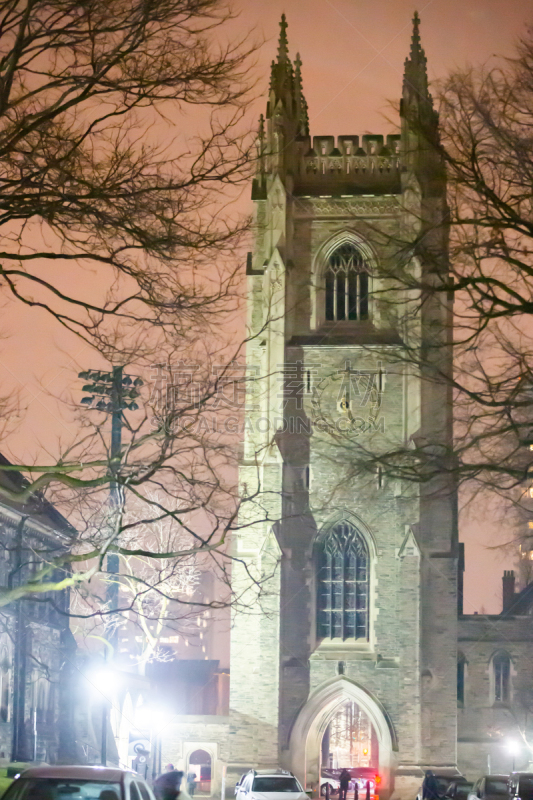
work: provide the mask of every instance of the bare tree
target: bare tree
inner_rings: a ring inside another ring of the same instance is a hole
[[[240,124],[248,90],[244,77],[250,52],[241,42],[224,44],[223,24],[231,14],[219,0],[199,0],[59,2],[43,0],[0,2],[0,235],[2,239],[1,285],[17,302],[47,310],[62,326],[124,360],[125,337],[113,338],[133,326],[137,347],[143,323],[175,335],[196,327],[199,309],[213,310],[226,295],[228,275],[222,283],[214,273],[201,279],[202,268],[221,262],[239,231],[218,204],[227,187],[238,184],[248,175],[249,151]],[[76,272],[80,277],[92,269],[103,290],[90,301],[76,291]],[[57,271],[68,264],[69,278]]]
[[[166,558],[160,559],[144,556],[121,556],[119,562],[121,600],[125,610],[108,617],[102,617],[101,612],[109,604],[105,592],[109,579],[101,581],[100,591],[91,589],[87,584],[80,584],[73,596],[69,611],[83,624],[75,627],[85,636],[105,636],[111,628],[133,626],[140,644],[136,661],[143,668],[150,660],[166,656],[160,647],[161,636],[170,629],[173,633],[182,632],[185,620],[191,615],[179,602],[180,598],[191,601],[200,580],[200,568],[191,537],[185,534],[182,528],[172,516],[161,516],[153,522],[144,521],[154,513],[153,507],[165,508],[167,499],[159,493],[148,492],[148,503],[142,503],[138,498],[132,502],[125,515],[126,523],[142,521],[122,537],[122,545],[131,548],[142,548],[151,553],[188,551],[189,555],[178,558]],[[99,527],[105,527],[107,521],[102,518]],[[87,618],[95,623],[89,627],[86,623]]]
[[[414,435],[408,442],[382,431],[361,431],[361,426],[347,424],[341,435],[331,432],[344,450],[352,472],[374,477],[378,468],[384,476],[429,486],[446,474],[449,488],[466,482],[471,492],[488,489],[523,507],[528,505],[533,425],[533,195],[532,125],[533,121],[533,31],[520,41],[516,57],[485,67],[456,72],[436,88],[439,114],[434,113],[429,94],[419,96],[422,112],[409,116],[404,103],[402,124],[411,132],[403,141],[414,148],[403,156],[418,165],[427,189],[410,187],[427,209],[439,181],[446,202],[434,217],[422,216],[405,195],[404,224],[394,235],[379,229],[371,231],[381,245],[393,255],[379,269],[385,288],[375,299],[402,337],[402,345],[393,356],[383,352],[383,362],[395,363],[413,374],[422,374],[427,384],[435,383],[447,387],[449,401],[454,407],[454,432],[448,441],[439,432],[436,439]]]
[[[232,568],[227,539],[234,528],[265,515],[258,492],[239,501],[235,477],[235,435],[217,426],[224,387],[243,383],[232,374],[243,343],[229,347],[221,327],[238,308],[242,235],[248,223],[235,217],[230,201],[249,174],[253,157],[244,117],[250,89],[248,79],[252,47],[225,31],[232,14],[221,0],[90,0],[82,4],[57,0],[0,1],[0,285],[9,301],[45,311],[53,321],[92,346],[98,363],[123,366],[145,382],[137,403],[119,407],[123,436],[118,448],[109,430],[110,406],[72,412],[79,422],[76,437],[32,463],[0,463],[0,500],[29,508],[48,497],[73,521],[72,531],[52,546],[32,542],[28,547],[28,571],[19,571],[15,583],[0,590],[1,606],[27,596],[54,604],[54,594],[85,585],[89,608],[78,616],[107,616],[135,610],[146,619],[149,607],[176,607],[176,576],[201,555],[227,586]],[[110,604],[98,581],[121,584],[118,600]],[[76,284],[92,273],[97,287],[90,299]],[[109,555],[123,561],[124,574],[109,569]],[[180,595],[181,613],[187,615],[194,602]],[[147,535],[168,526],[177,532],[171,536]],[[230,590],[221,605],[236,599]],[[243,505],[252,510],[238,521]]]

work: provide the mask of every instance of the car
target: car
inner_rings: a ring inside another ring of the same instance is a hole
[[[503,774],[494,774],[492,775],[485,775],[481,777],[474,783],[473,787],[468,796],[467,800],[474,800],[478,799],[485,800],[500,800],[508,797],[508,787],[509,775]]]
[[[445,794],[445,798],[449,798],[449,800],[467,800],[471,793],[474,785],[472,782],[464,781],[455,781],[451,782]]]
[[[242,776],[235,788],[236,800],[308,800],[308,796],[297,779],[290,771],[281,770],[253,770]]]
[[[375,794],[381,779],[374,768],[370,767],[358,767],[356,768],[350,768],[349,771],[352,776],[352,780],[350,783],[350,789],[354,789],[356,784],[357,784],[358,793],[360,800],[364,800],[367,788],[367,783],[370,783],[370,793],[372,798]]]
[[[321,778],[320,787],[320,793],[322,797],[330,796],[334,796],[339,793],[340,783],[336,778],[329,774],[323,774]]]
[[[509,800],[516,800],[520,797],[520,800],[533,800],[533,773],[517,772],[512,772],[509,777],[508,784],[508,794]]]
[[[375,769],[368,767],[346,767],[351,776],[351,780],[349,786],[349,791],[353,791],[357,784],[358,793],[360,800],[364,800],[366,791],[367,782],[370,782],[370,790],[372,798],[375,794],[376,788],[380,781],[380,778]],[[343,768],[329,768],[323,770],[321,774],[320,792],[321,796],[325,797],[327,788],[329,785],[329,797],[338,794],[340,786],[340,774]]]
[[[117,768],[79,765],[81,766],[39,766],[24,770],[13,782],[6,791],[2,800],[155,800],[155,796],[144,780],[134,772]]]
[[[451,787],[460,783],[463,784],[468,783],[467,779],[463,776],[459,774],[453,774],[451,771],[447,773],[434,773],[438,786],[439,796],[444,797],[446,796],[447,792],[451,790]],[[416,800],[422,800],[423,796],[423,786],[421,785],[418,792]]]

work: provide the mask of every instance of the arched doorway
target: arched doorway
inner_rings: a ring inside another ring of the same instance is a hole
[[[205,750],[199,749],[192,752],[189,757],[188,772],[188,781],[190,773],[194,773],[196,777],[196,793],[211,795],[212,760],[210,754]]]
[[[379,769],[379,744],[373,727],[369,717],[354,700],[347,700],[336,709],[322,737],[321,754],[321,767],[335,770],[352,767],[372,768]]]
[[[290,745],[290,768],[302,781],[307,789],[318,787],[324,755],[327,748],[327,759],[334,758],[357,758],[368,761],[368,766],[377,769],[381,778],[380,797],[389,795],[391,787],[391,774],[394,760],[393,751],[397,750],[396,738],[391,722],[379,701],[359,685],[342,675],[324,684],[312,694],[298,716],[291,734]],[[360,738],[351,747],[346,738],[354,733]]]

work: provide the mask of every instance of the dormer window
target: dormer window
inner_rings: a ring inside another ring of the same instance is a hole
[[[368,307],[369,279],[368,266],[361,252],[353,245],[345,242],[330,255],[325,273],[325,317],[327,321],[356,320],[368,320]]]

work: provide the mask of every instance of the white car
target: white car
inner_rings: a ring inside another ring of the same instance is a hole
[[[336,795],[339,791],[340,785],[339,781],[332,777],[322,777],[320,785],[320,793],[322,797],[326,797],[327,793],[331,797]],[[329,786],[329,792],[327,791]]]
[[[154,794],[140,775],[130,771],[117,768],[79,765],[81,766],[42,766],[29,768],[21,773],[8,788],[3,796],[7,800],[31,800],[38,797],[50,800],[87,800],[155,800]]]
[[[283,770],[259,771],[253,770],[243,776],[235,788],[236,800],[308,800],[308,796],[295,776],[290,772]]]

